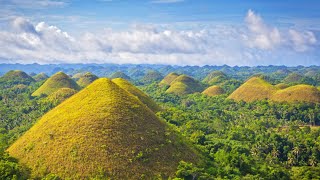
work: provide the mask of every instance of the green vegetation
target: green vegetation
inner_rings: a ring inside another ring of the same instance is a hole
[[[117,78],[112,80],[112,82],[113,82],[123,89],[135,96],[149,108],[153,111],[156,112],[160,111],[161,110],[159,106],[147,95],[136,87],[130,83],[126,80],[121,78]]]
[[[34,79],[24,72],[19,70],[12,70],[10,71],[9,71],[1,77],[0,78],[0,84],[6,84],[10,85],[15,84],[23,84],[28,85],[36,80],[34,80]]]
[[[80,86],[66,74],[62,72],[58,72],[45,81],[43,85],[36,90],[32,95],[33,96],[49,95],[61,88],[70,88],[76,90],[80,90]]]
[[[205,77],[202,82],[206,83],[211,85],[221,83],[227,80],[228,78],[223,72],[219,71],[214,71],[212,72]]]
[[[33,77],[34,80],[38,82],[41,81],[43,81],[49,78],[45,73],[40,73],[34,76]]]
[[[191,94],[196,92],[200,92],[204,89],[202,84],[191,77],[190,77],[186,75],[181,75],[175,79],[170,83],[170,87],[168,88],[166,92],[178,95],[182,95]]]
[[[62,178],[81,179],[98,177],[117,179],[139,179],[142,177],[148,179],[158,176],[165,178],[173,176],[176,168],[181,160],[194,163],[198,161],[197,155],[174,132],[167,128],[165,124],[158,119],[153,112],[134,96],[124,90],[108,79],[104,78],[100,78],[79,92],[63,102],[55,108],[43,116],[36,124],[14,143],[9,147],[8,152],[22,163],[27,165],[31,170],[31,177],[43,177],[51,173],[55,174]]]
[[[295,83],[301,81],[303,77],[301,74],[295,73],[290,73],[283,81],[283,82],[288,84],[293,83]]]
[[[258,77],[252,77],[237,89],[227,98],[232,99],[233,99],[237,101],[241,101],[250,102],[260,100],[269,99],[276,90],[276,88],[269,83],[262,79]]]
[[[78,81],[77,80],[77,84],[81,86],[81,87],[85,87],[87,86],[97,79],[99,78],[95,75],[89,72],[88,72],[86,73],[80,77]]]
[[[204,94],[208,96],[215,96],[220,95],[225,93],[223,89],[219,86],[213,85],[215,86],[211,86],[203,91],[202,94]]]
[[[163,77],[161,73],[157,71],[151,70],[153,71],[148,71],[144,76],[141,81],[141,82],[145,84],[149,84],[155,82],[157,82],[163,79]]]
[[[270,100],[282,102],[284,101],[289,102],[303,102],[320,103],[320,92],[316,87],[308,85],[295,85],[282,90],[279,90],[271,96]]]
[[[176,73],[171,73],[169,74],[159,83],[161,86],[166,85],[166,86],[170,86],[171,82],[175,80],[179,75]]]
[[[128,80],[131,80],[131,78],[127,75],[124,73],[120,71],[113,73],[110,77],[111,79],[120,78]]]

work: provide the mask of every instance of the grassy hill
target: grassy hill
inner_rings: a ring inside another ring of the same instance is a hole
[[[36,90],[32,95],[33,96],[39,96],[42,94],[49,95],[61,88],[70,88],[76,90],[80,90],[80,86],[66,74],[62,72],[58,72],[45,81],[45,83]]]
[[[191,77],[190,77],[186,75],[181,75],[175,79],[170,83],[170,87],[165,91],[168,93],[170,93],[178,95],[182,95],[191,94],[197,92],[201,92],[203,91],[203,87],[202,84]]]
[[[250,102],[258,100],[269,99],[276,90],[276,88],[272,85],[264,80],[258,77],[252,77],[237,89],[227,98],[232,99],[233,99],[237,101],[241,101],[242,100],[248,102]]]
[[[208,96],[213,96],[220,95],[225,93],[224,91],[220,86],[214,85],[215,86],[211,86],[203,91],[202,94],[204,94]]]
[[[123,89],[127,91],[133,95],[135,96],[149,108],[153,111],[156,112],[160,111],[160,107],[147,95],[139,89],[130,83],[126,80],[121,78],[117,78],[112,80],[112,82],[113,82]]]
[[[152,179],[157,176],[166,179],[175,172],[178,164],[182,160],[189,162],[198,162],[198,157],[192,149],[187,145],[172,131],[167,128],[164,122],[160,121],[150,109],[137,98],[120,87],[107,78],[100,78],[47,113],[29,130],[13,144],[8,149],[9,154],[16,158],[31,169],[33,178],[45,175],[49,173],[53,173],[59,176],[63,179],[85,179],[96,178],[105,179],[109,178],[114,179]]]
[[[296,73],[290,73],[287,77],[283,79],[283,82],[288,84],[293,83],[297,83],[302,80],[303,76],[303,75]]]
[[[215,84],[220,83],[228,79],[228,77],[223,72],[219,71],[214,71],[212,72],[205,77],[202,82],[209,84]]]
[[[180,76],[176,73],[171,73],[169,74],[165,77],[164,78],[159,84],[160,85],[165,85],[169,86],[173,80],[177,78],[178,77]]]
[[[160,81],[162,78],[163,80],[163,77],[161,73],[157,71],[148,71],[141,80],[141,82],[146,83],[150,83]]]
[[[89,72],[88,72],[86,73],[85,74],[81,76],[77,82],[77,84],[81,86],[81,87],[85,87],[90,84],[97,79],[99,78],[95,75]]]
[[[284,89],[290,86],[284,83],[278,83],[280,84],[276,84],[275,87],[279,89]]]
[[[120,78],[128,80],[132,80],[131,79],[129,76],[122,72],[119,71],[114,73],[110,76],[110,79]]]
[[[49,76],[48,76],[44,73],[40,73],[34,76],[33,77],[34,80],[38,82],[41,81],[45,80],[49,78]]]
[[[67,88],[61,88],[59,89],[53,93],[48,96],[47,99],[50,101],[58,104],[62,102],[67,99],[73,95],[77,93],[77,91],[73,89]]]
[[[295,85],[282,90],[278,90],[275,94],[272,95],[270,99],[274,101],[281,102],[303,102],[320,103],[320,92],[316,87],[308,85]]]
[[[18,70],[12,70],[10,71],[9,71],[1,77],[0,78],[0,84],[1,82],[5,83],[20,84],[31,84],[29,83],[36,81],[33,78],[26,73],[22,71]]]

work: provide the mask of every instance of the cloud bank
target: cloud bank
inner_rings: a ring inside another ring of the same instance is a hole
[[[0,58],[2,62],[37,63],[114,63],[138,63],[161,64],[194,65],[220,65],[224,64],[233,65],[265,65],[274,64],[297,65],[301,64],[308,65],[314,64],[319,65],[318,56],[315,50],[320,47],[316,36],[312,31],[290,28],[282,29],[270,26],[265,23],[261,16],[251,10],[250,9],[244,19],[243,25],[235,26],[227,25],[223,25],[197,30],[184,30],[166,29],[155,26],[149,26],[139,25],[122,31],[110,29],[106,29],[101,33],[92,33],[88,32],[78,37],[74,37],[66,32],[55,26],[49,25],[44,22],[34,23],[22,17],[15,18],[11,23],[11,28],[4,30],[0,30]]]

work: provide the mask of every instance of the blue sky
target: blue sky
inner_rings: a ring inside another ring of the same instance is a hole
[[[247,65],[251,66],[260,65],[320,65],[319,39],[320,35],[320,1],[274,0],[245,1],[235,0],[224,1],[218,0],[95,0],[88,1],[73,0],[0,0],[1,7],[0,12],[0,63],[7,63],[79,63],[139,63],[189,65]]]

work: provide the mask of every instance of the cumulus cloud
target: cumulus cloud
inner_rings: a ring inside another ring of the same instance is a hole
[[[291,65],[303,64],[303,60],[291,58],[292,57],[304,57],[301,55],[309,55],[314,47],[318,47],[317,39],[313,32],[305,30],[299,30],[292,28],[284,29],[268,26],[260,16],[249,10],[245,19],[244,26],[217,25],[204,28],[197,30],[178,30],[171,28],[167,28],[155,26],[137,25],[125,30],[106,29],[101,33],[84,33],[77,37],[72,36],[58,27],[50,25],[44,22],[37,23],[33,23],[24,18],[20,17],[13,20],[11,24],[13,28],[6,30],[0,30],[0,59],[6,59],[12,62],[29,63],[37,62],[40,63],[58,63],[62,62],[73,63],[88,63],[92,62],[99,63],[144,63],[167,64],[190,65],[203,65],[207,64],[218,65],[228,64],[229,65],[252,65],[287,64]],[[317,60],[308,60],[311,64],[316,64]],[[290,62],[282,57],[290,58]]]

